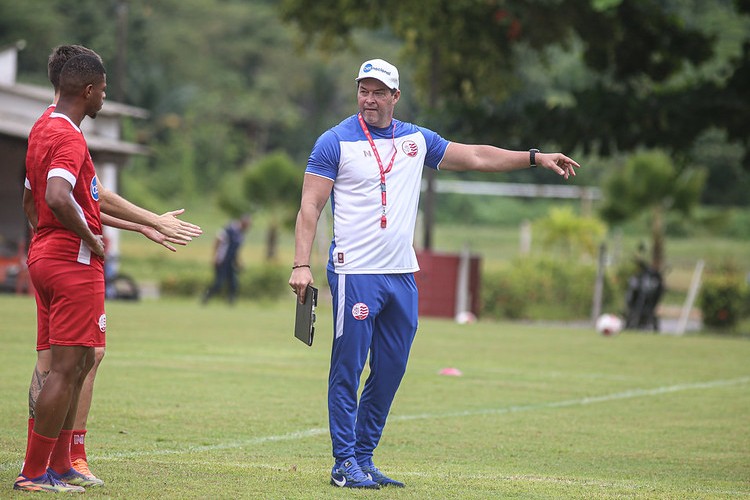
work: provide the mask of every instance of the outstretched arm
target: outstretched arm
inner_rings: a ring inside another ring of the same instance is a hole
[[[512,151],[488,145],[471,145],[451,142],[448,146],[444,157],[439,166],[440,170],[460,171],[504,172],[526,168],[530,168],[530,155],[528,151]],[[575,168],[580,168],[579,164],[570,158],[560,153],[540,153],[535,153],[535,162],[538,167],[545,168],[563,176],[567,180],[571,175],[576,176]]]
[[[194,224],[180,220],[176,216],[181,214],[184,210],[171,211],[161,215],[157,215],[130,202],[116,193],[107,189],[99,182],[100,196],[100,208],[102,212],[121,220],[143,225],[154,229],[166,237],[180,241],[188,242],[203,233],[201,228]]]

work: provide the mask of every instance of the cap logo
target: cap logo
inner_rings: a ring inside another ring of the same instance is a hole
[[[362,71],[364,73],[368,73],[371,71],[377,71],[385,74],[389,76],[391,75],[391,72],[383,68],[373,66],[371,63],[367,63],[364,67]]]

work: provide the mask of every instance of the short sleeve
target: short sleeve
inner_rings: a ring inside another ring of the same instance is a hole
[[[432,130],[422,127],[418,127],[425,139],[427,151],[425,159],[425,165],[430,168],[437,169],[445,154],[449,141],[448,141]]]
[[[306,173],[318,175],[335,181],[338,171],[338,167],[341,155],[341,149],[338,136],[332,130],[328,130],[319,137],[314,146],[309,157],[306,169]]]

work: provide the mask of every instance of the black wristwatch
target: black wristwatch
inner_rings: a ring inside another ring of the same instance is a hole
[[[535,159],[535,155],[540,152],[539,149],[538,149],[533,148],[529,150],[529,158],[530,166],[531,168],[535,168],[537,167]]]

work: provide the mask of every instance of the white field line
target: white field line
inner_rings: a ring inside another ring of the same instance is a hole
[[[389,421],[431,420],[482,415],[496,415],[529,411],[570,407],[643,397],[649,397],[690,390],[709,389],[746,384],[750,382],[750,376],[741,378],[664,386],[651,389],[635,389],[606,395],[544,403],[496,408],[480,409],[454,412],[426,413],[411,415],[391,415]],[[112,452],[90,456],[90,460],[117,460],[129,458],[197,453],[216,450],[240,448],[272,442],[291,441],[313,437],[328,433],[328,428],[314,428],[278,435],[265,436],[200,446],[188,446],[177,449],[156,449],[132,451]],[[19,462],[0,464],[0,470],[17,469]]]
[[[507,475],[487,473],[463,472],[459,475],[462,481],[479,481],[489,483],[495,482],[516,483],[526,484],[531,483],[553,484],[602,488],[616,488],[636,492],[640,490],[650,489],[652,485],[625,480],[610,480],[606,481],[594,479],[531,475]],[[265,462],[255,462],[245,461],[241,463],[233,462],[218,462],[214,460],[181,460],[180,465],[196,466],[206,468],[215,467],[219,465],[251,471],[260,469],[281,472],[285,471],[291,473],[315,477],[325,477],[330,471],[329,466],[318,468],[299,467],[295,463],[282,466],[269,464]],[[437,471],[430,472],[418,471],[390,471],[394,476],[432,480],[445,480],[446,476],[443,472]],[[750,493],[745,491],[730,491],[707,488],[691,490],[696,493],[734,497],[750,497]]]

